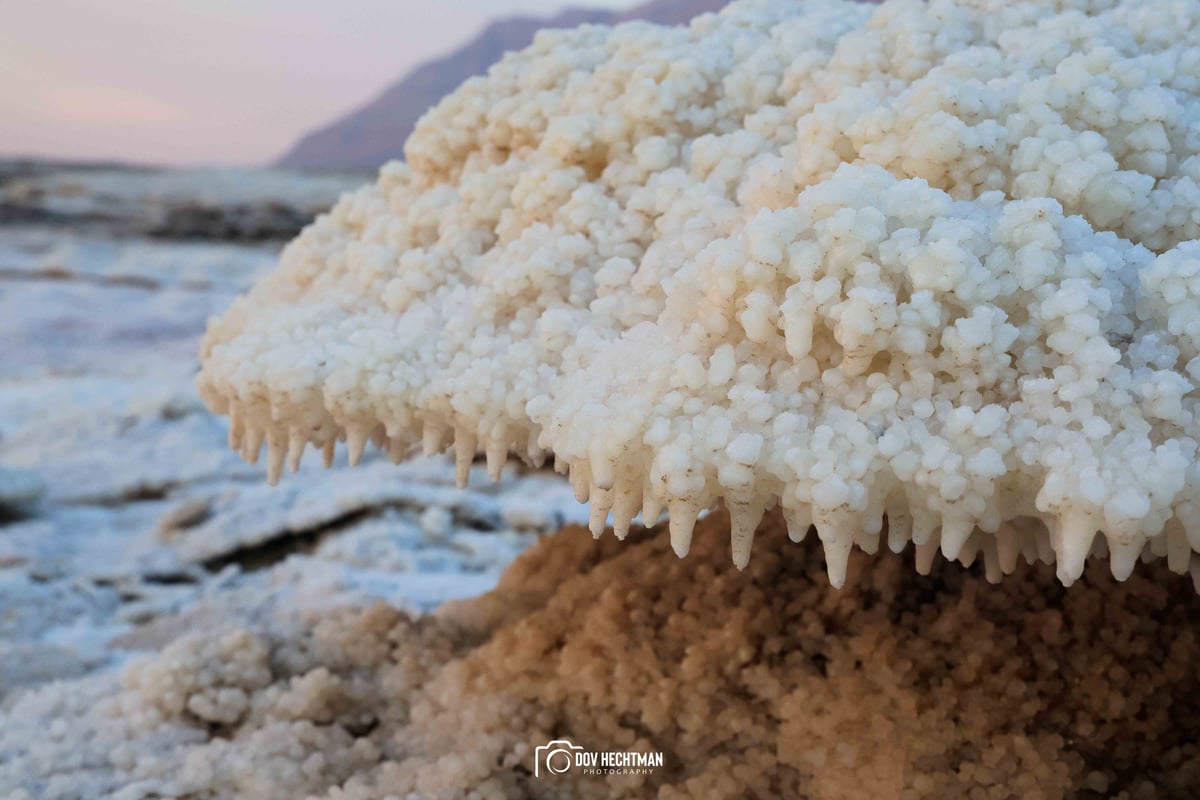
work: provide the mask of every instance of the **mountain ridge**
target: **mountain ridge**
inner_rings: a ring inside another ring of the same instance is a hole
[[[528,46],[539,29],[566,28],[586,24],[611,24],[638,19],[664,24],[681,24],[702,13],[719,10],[729,0],[652,0],[624,12],[582,8],[568,8],[551,17],[515,16],[493,21],[465,45],[441,57],[422,63],[390,85],[368,102],[303,135],[273,165],[291,169],[355,170],[375,168],[389,159],[402,157],[404,144],[420,116],[469,77],[482,74],[506,52]]]

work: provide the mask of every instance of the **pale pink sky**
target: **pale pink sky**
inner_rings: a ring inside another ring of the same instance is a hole
[[[550,14],[569,2],[563,0],[0,0],[0,155],[25,155],[180,164],[249,164],[265,162],[281,154],[300,134],[366,101],[414,65],[441,54],[474,35],[488,19],[519,13]],[[575,5],[622,8],[633,4],[632,0],[576,0]]]

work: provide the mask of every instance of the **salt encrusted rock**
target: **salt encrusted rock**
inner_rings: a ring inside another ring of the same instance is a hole
[[[1022,566],[999,587],[985,585],[981,572],[936,565],[930,577],[917,576],[898,555],[851,556],[852,585],[835,594],[825,585],[815,540],[788,550],[784,521],[772,512],[760,533],[766,545],[744,572],[732,568],[726,554],[727,517],[719,513],[699,522],[691,557],[676,560],[664,536],[634,532],[631,542],[594,542],[578,527],[547,537],[510,567],[495,591],[417,619],[387,607],[322,609],[291,622],[263,613],[254,623],[190,632],[163,652],[129,665],[120,684],[102,676],[28,692],[0,715],[0,796],[45,799],[88,797],[253,797],[259,800],[424,798],[690,798],[803,797],[815,800],[985,798],[1189,798],[1200,783],[1200,731],[1197,620],[1200,598],[1157,563],[1121,583],[1093,570],[1071,591],[1057,586],[1050,566]],[[537,746],[562,738],[588,750],[662,752],[663,767],[645,775],[533,774]]]
[[[1063,584],[1078,579],[1088,554],[1108,554],[1114,576],[1126,578],[1138,558],[1166,557],[1172,571],[1187,572],[1200,545],[1197,397],[1200,201],[1200,3],[1157,0],[1031,2],[891,0],[878,8],[838,0],[746,0],[679,30],[642,24],[549,33],[448,97],[422,121],[400,162],[316,221],[286,250],[280,267],[209,327],[198,386],[210,409],[231,415],[233,445],[252,461],[266,442],[271,481],[311,443],[330,455],[343,438],[353,463],[370,440],[399,460],[414,449],[455,449],[462,474],[480,451],[495,474],[511,452],[536,463],[553,457],[592,508],[592,529],[625,535],[634,516],[670,511],[672,544],[683,555],[698,511],[722,501],[731,510],[733,561],[744,567],[762,510],[781,504],[797,540],[815,523],[833,584],[841,586],[852,546],[874,553],[883,542],[897,551],[914,542],[922,570],[934,556],[984,561],[993,580],[1012,570],[1019,555],[1054,559]]]

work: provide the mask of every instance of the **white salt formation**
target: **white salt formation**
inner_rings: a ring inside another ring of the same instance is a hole
[[[496,475],[510,452],[535,463],[552,457],[591,506],[595,534],[609,522],[622,538],[639,510],[650,521],[667,507],[674,550],[687,553],[697,512],[721,502],[731,510],[733,561],[744,567],[763,509],[781,505],[795,540],[815,524],[834,586],[843,584],[849,550],[916,547],[918,569],[927,570],[935,553],[968,563],[981,557],[993,581],[1024,559],[1054,562],[1065,585],[1079,578],[1088,554],[1108,554],[1114,576],[1126,579],[1137,559],[1165,558],[1174,572],[1187,572],[1200,548],[1197,381],[1200,377],[1200,27],[1197,0],[891,0],[878,7],[834,0],[744,0],[681,29],[637,23],[550,33],[459,89],[425,117],[407,145],[407,162],[385,165],[378,182],[346,197],[287,248],[280,267],[208,328],[198,385],[209,407],[232,418],[231,444],[253,461],[265,441],[271,481],[311,443],[331,458],[342,439],[355,463],[369,440],[399,459],[415,449],[455,450],[462,475],[479,452]]]

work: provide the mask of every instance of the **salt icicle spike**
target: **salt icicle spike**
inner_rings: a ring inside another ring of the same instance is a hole
[[[423,429],[422,436],[422,450],[424,456],[429,457],[441,453],[444,449],[448,431],[446,426],[436,423],[426,423]]]
[[[653,493],[648,486],[643,488],[641,514],[643,527],[651,527],[657,524],[662,513],[663,508],[663,504]]]
[[[347,440],[348,462],[350,466],[355,466],[359,464],[369,438],[368,431],[364,428],[358,426],[354,426],[347,429]]]
[[[907,502],[902,499],[890,505],[887,514],[888,540],[888,546],[891,551],[898,554],[904,551],[912,539],[913,521],[907,509]]]
[[[614,489],[601,489],[593,484],[590,494],[591,499],[590,504],[589,529],[595,538],[600,538],[606,529],[608,518],[614,502]]]
[[[992,537],[985,537],[982,544],[985,567],[985,577],[988,582],[992,584],[998,584],[1005,573],[1001,566],[997,551],[997,540]]]
[[[764,513],[763,504],[753,501],[738,501],[726,500],[731,523],[731,546],[733,563],[740,572],[749,564],[755,532]]]
[[[642,505],[642,497],[638,483],[632,479],[618,482],[614,490],[615,496],[612,513],[613,517],[613,530],[617,539],[624,540],[628,533],[632,520]]]
[[[853,545],[855,532],[847,525],[831,524],[822,529],[822,524],[817,524],[826,560],[826,568],[830,583],[836,590],[843,587],[845,583],[850,553]]]
[[[476,452],[477,442],[476,435],[463,429],[457,429],[454,444],[456,485],[460,490],[467,487],[470,471]]]
[[[286,437],[282,431],[273,427],[267,434],[268,462],[268,483],[273,486],[278,484],[282,474],[287,453]]]
[[[1111,573],[1116,580],[1124,582],[1131,574],[1143,549],[1143,544],[1139,541],[1122,541],[1115,536],[1108,536],[1108,544]]]
[[[289,434],[288,443],[287,464],[289,472],[296,473],[300,467],[307,441],[299,431],[293,431]]]
[[[673,550],[681,558],[685,558],[690,550],[693,531],[700,509],[696,503],[683,500],[670,500],[668,505],[670,542]]]
[[[486,443],[485,452],[487,473],[490,480],[494,482],[499,481],[503,469],[507,461],[508,455],[508,449],[506,441],[502,435],[493,435]]]
[[[1020,548],[1019,542],[1020,534],[1009,525],[1002,525],[1000,529],[994,534],[998,565],[1003,574],[1010,574],[1015,570]]]
[[[249,425],[243,444],[242,456],[245,461],[252,465],[256,464],[258,460],[265,436],[265,432],[260,426]]]
[[[971,535],[974,527],[969,520],[960,518],[948,518],[942,520],[940,544],[941,550],[944,559],[952,561],[958,559],[968,539]]]
[[[1168,566],[1171,571],[1181,575],[1186,573],[1189,567],[1192,554],[1191,548],[1183,529],[1177,520],[1169,520],[1166,526],[1165,534],[1167,538],[1167,554]]]
[[[789,538],[792,542],[799,543],[805,539],[809,530],[812,526],[812,506],[805,505],[797,507],[784,506],[782,510]]]
[[[573,489],[576,500],[581,503],[588,503],[591,489],[591,481],[590,470],[586,462],[571,462],[569,469],[569,481]]]
[[[936,533],[928,540],[922,544],[915,544],[915,568],[918,573],[926,576],[930,574],[934,560],[939,550],[939,539]]]
[[[1070,513],[1064,515],[1058,527],[1056,554],[1058,578],[1063,585],[1069,586],[1082,576],[1095,533],[1095,527],[1087,514]]]
[[[228,434],[228,444],[229,448],[235,451],[241,451],[244,432],[244,420],[240,405],[232,402],[229,406],[229,414],[230,420]]]

